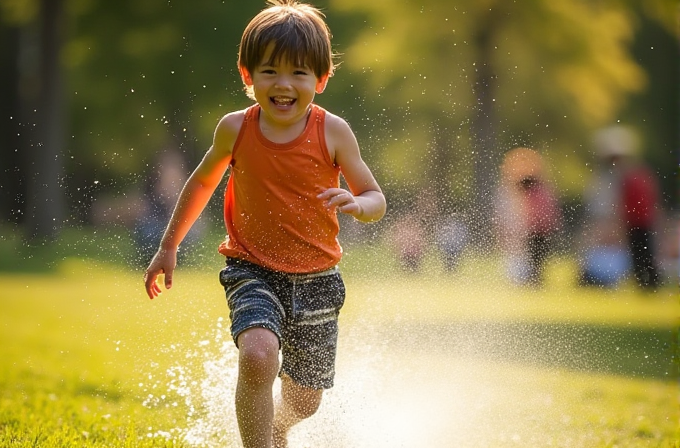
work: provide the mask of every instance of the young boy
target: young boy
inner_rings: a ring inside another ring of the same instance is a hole
[[[163,272],[165,288],[171,288],[178,247],[230,166],[231,172],[226,191],[224,211],[228,236],[218,249],[226,258],[226,266],[220,273],[220,280],[225,289],[230,312],[232,336],[240,352],[235,403],[239,428],[244,448],[286,447],[286,434],[293,425],[317,412],[324,389],[332,387],[338,330],[337,317],[346,293],[337,266],[343,252],[337,240],[338,230],[337,210],[364,222],[380,220],[387,206],[380,188],[360,154],[357,142],[347,122],[312,103],[316,93],[322,93],[334,69],[329,30],[319,9],[291,0],[270,0],[271,5],[257,15],[246,28],[240,44],[238,66],[248,96],[257,102],[252,107],[225,115],[216,126],[213,143],[183,188],[157,252],[146,271],[143,282],[151,300],[162,292],[156,278]],[[271,388],[277,375],[281,377],[281,389],[275,404]],[[340,172],[350,190],[339,188]],[[282,364],[279,368],[278,350],[282,350]]]

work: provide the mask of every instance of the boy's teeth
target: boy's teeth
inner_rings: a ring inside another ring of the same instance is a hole
[[[294,100],[293,98],[283,97],[273,97],[273,100],[275,104],[282,105],[288,105],[292,104]]]

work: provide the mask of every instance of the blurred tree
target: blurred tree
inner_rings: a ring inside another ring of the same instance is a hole
[[[251,16],[265,5],[232,1],[171,2],[159,0],[107,2],[102,0],[0,0],[2,42],[0,56],[10,69],[2,73],[3,86],[0,91],[8,106],[0,124],[2,152],[8,155],[0,166],[6,175],[0,193],[0,220],[26,224],[30,234],[56,231],[63,221],[87,222],[91,203],[99,193],[106,191],[124,195],[135,185],[144,171],[141,167],[154,153],[167,146],[179,146],[193,164],[203,153],[195,148],[196,134],[209,136],[218,119],[226,110],[247,104],[235,67],[238,41],[243,28]],[[66,194],[69,205],[68,217],[58,195]],[[70,137],[64,146],[61,134]],[[63,82],[62,71],[67,75]]]
[[[638,129],[644,137],[642,143],[644,160],[657,171],[662,184],[664,209],[678,211],[679,204],[678,171],[678,155],[680,151],[680,62],[680,43],[677,31],[680,26],[680,4],[659,4],[660,2],[633,3],[638,12],[638,28],[631,52],[634,59],[646,69],[649,80],[646,90],[633,94],[621,114],[621,121]]]
[[[221,2],[206,0],[191,2],[171,2],[160,0],[106,2],[100,0],[85,3],[75,15],[71,38],[63,54],[71,75],[69,88],[72,93],[72,112],[79,129],[70,143],[71,185],[79,187],[79,219],[86,219],[91,202],[103,189],[122,196],[139,184],[142,168],[153,154],[167,147],[178,147],[187,158],[186,171],[190,171],[200,158],[209,143],[215,124],[226,111],[248,104],[236,70],[236,55],[240,35],[251,15],[264,6],[255,2],[245,4],[234,0]],[[199,135],[202,145],[196,145]]]
[[[634,34],[635,18],[632,6],[625,2],[609,1],[596,2],[535,0],[527,2],[504,2],[495,0],[450,2],[434,0],[392,2],[386,1],[334,0],[331,6],[342,11],[364,11],[369,22],[357,33],[353,45],[345,51],[344,59],[352,70],[369,73],[366,96],[379,107],[397,110],[390,116],[391,130],[402,130],[383,157],[414,165],[397,167],[388,160],[389,169],[409,176],[420,171],[417,188],[435,188],[443,198],[453,194],[466,201],[471,211],[471,227],[476,230],[477,241],[487,241],[487,231],[499,157],[505,150],[521,144],[550,149],[565,162],[560,168],[570,169],[569,155],[576,159],[587,155],[589,137],[593,130],[614,120],[630,94],[641,91],[646,85],[645,73],[630,55],[629,48]],[[423,144],[409,149],[409,133],[431,142],[424,152]],[[668,0],[656,0],[660,8],[676,2]],[[442,185],[429,185],[435,180]],[[473,179],[466,186],[464,179]]]
[[[65,107],[62,87],[63,71],[59,59],[63,35],[64,15],[63,0],[47,0],[33,1],[26,0],[10,2],[6,0],[0,5],[4,22],[11,27],[6,32],[9,38],[7,52],[14,59],[8,61],[6,79],[11,90],[4,95],[8,102],[7,114],[3,118],[4,142],[17,146],[7,146],[5,152],[8,163],[14,166],[6,181],[20,180],[19,190],[6,185],[2,187],[4,202],[10,202],[11,212],[25,216],[26,236],[32,240],[50,241],[57,237],[61,228],[65,212],[63,184],[64,175],[63,144]],[[17,200],[17,194],[22,195],[25,202],[24,208],[21,199]],[[22,213],[17,213],[17,208],[23,208]]]
[[[343,64],[325,93],[317,98],[320,104],[348,118],[388,194],[418,196],[423,189],[438,194],[442,210],[462,204],[477,212],[474,222],[485,223],[500,155],[507,149],[524,144],[544,149],[554,164],[558,183],[567,196],[578,196],[587,175],[591,130],[621,118],[637,120],[647,132],[661,141],[650,146],[655,162],[664,167],[677,165],[666,135],[677,130],[677,122],[668,117],[672,104],[677,115],[677,71],[651,83],[647,77],[670,72],[661,61],[677,60],[676,28],[677,0],[651,0],[642,5],[632,0],[553,2],[546,0],[530,0],[526,2],[422,0],[387,1],[327,0],[312,2],[325,9]],[[138,185],[148,159],[166,146],[178,146],[187,157],[188,172],[209,144],[214,125],[225,112],[248,105],[235,65],[238,42],[245,24],[266,3],[238,1],[96,0],[0,0],[0,60],[7,69],[0,72],[0,99],[4,108],[0,123],[0,220],[26,223],[37,208],[29,204],[28,195],[65,193],[68,213],[64,222],[86,222],[93,198],[103,192],[125,196]],[[64,20],[63,46],[58,39],[39,42],[51,27]],[[38,90],[41,77],[56,75],[52,88]],[[33,176],[34,168],[52,172],[46,178]],[[54,227],[62,218],[52,211],[52,223],[43,228]],[[647,74],[636,60],[657,68]],[[638,27],[651,32],[634,40]],[[639,110],[643,103],[651,108],[645,118]],[[61,4],[61,16],[46,9]],[[68,137],[60,150],[59,130]],[[664,35],[663,46],[649,36]],[[55,113],[62,98],[65,113]],[[41,113],[51,110],[52,124]],[[37,145],[47,138],[54,139],[48,146]],[[64,79],[59,82],[58,66],[62,66]],[[663,105],[645,93],[650,89]],[[51,66],[51,75],[38,71]],[[668,129],[662,135],[659,122]],[[649,45],[660,50],[650,54]]]
[[[18,93],[19,77],[17,65],[20,33],[18,27],[5,25],[0,27],[0,66],[4,68],[0,72],[0,101],[2,113],[0,119],[0,221],[7,221],[18,222],[23,209],[22,199],[25,195],[25,188],[19,168],[21,164],[20,159],[22,154],[19,150],[19,137],[21,133],[19,122],[19,97]]]

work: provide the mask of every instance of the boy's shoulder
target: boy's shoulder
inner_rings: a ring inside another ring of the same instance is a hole
[[[326,145],[331,159],[337,163],[340,159],[341,154],[350,154],[355,153],[358,149],[356,138],[348,122],[343,118],[327,111],[326,112],[324,131],[326,140]]]
[[[215,129],[213,145],[217,150],[222,151],[226,154],[230,154],[233,149],[233,146],[239,134],[248,109],[244,109],[226,114],[220,120]]]
[[[347,121],[343,118],[326,110],[325,113],[325,130],[327,134],[335,135],[340,134],[340,135],[344,134],[348,132],[352,132],[350,127]]]
[[[248,108],[240,110],[231,112],[223,116],[220,120],[217,126],[217,130],[219,131],[238,134],[245,118]]]

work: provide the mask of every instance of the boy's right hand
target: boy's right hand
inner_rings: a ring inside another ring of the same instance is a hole
[[[150,299],[157,297],[162,291],[156,280],[160,274],[164,274],[164,287],[169,290],[172,286],[172,279],[177,257],[176,250],[163,249],[159,249],[150,263],[144,275],[144,280],[146,292]]]

